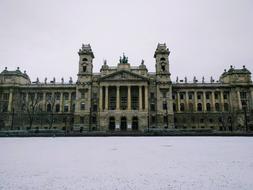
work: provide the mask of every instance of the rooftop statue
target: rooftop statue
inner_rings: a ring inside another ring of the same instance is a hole
[[[123,52],[123,59],[120,55],[120,63],[125,64],[129,63],[128,62],[128,56],[127,58]]]

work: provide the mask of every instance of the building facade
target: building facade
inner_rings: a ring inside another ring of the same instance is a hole
[[[0,74],[0,129],[48,129],[55,128],[69,131],[135,131],[180,129],[226,131],[245,131],[252,130],[253,94],[253,85],[251,79],[251,73],[246,68],[236,69],[231,66],[229,70],[224,72],[218,81],[211,80],[206,82],[204,78],[199,82],[195,77],[191,83],[186,78],[182,80],[171,81],[169,58],[170,52],[165,44],[158,44],[154,54],[156,72],[148,72],[143,60],[139,66],[131,66],[126,56],[121,57],[116,67],[109,66],[105,60],[99,73],[93,73],[93,65],[94,55],[90,45],[85,45],[78,51],[79,59],[78,81],[73,82],[71,77],[67,83],[63,78],[59,84],[54,79],[50,81],[45,80],[32,82],[26,72],[21,72],[19,68],[15,71],[8,71],[6,67]]]

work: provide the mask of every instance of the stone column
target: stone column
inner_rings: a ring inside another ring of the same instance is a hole
[[[60,95],[60,112],[63,112],[63,103],[64,105],[63,100],[63,92],[61,92]]]
[[[130,110],[131,110],[131,86],[128,86],[128,90],[127,103],[127,109]]]
[[[224,102],[223,91],[220,92],[221,100],[221,110],[223,113],[224,109]]]
[[[105,110],[108,110],[108,86],[105,86]]]
[[[142,86],[139,86],[139,110],[142,110]]]
[[[215,92],[213,90],[211,93],[212,102],[211,100],[212,106],[212,111],[215,111]]]
[[[116,94],[116,110],[120,110],[120,86],[116,86],[117,89]]]
[[[29,99],[29,93],[26,93],[26,99],[25,100],[28,105]]]
[[[34,100],[38,102],[39,101],[38,98],[38,93],[35,92],[34,95]]]
[[[13,97],[13,90],[11,89],[9,94],[8,107],[8,112],[11,112],[12,111]]]
[[[103,109],[103,86],[100,86],[100,92],[99,101],[99,105],[100,113]]]
[[[43,108],[44,111],[48,111],[46,109],[46,92],[43,92],[43,98],[42,102]],[[28,99],[28,95],[27,93],[27,97]]]
[[[177,105],[178,111],[182,111],[180,109],[180,94],[181,93],[177,92]]]
[[[72,101],[71,92],[68,93],[69,97],[69,107],[68,112],[71,112],[72,106]],[[55,96],[55,93],[54,94]]]
[[[207,92],[203,91],[203,110],[205,113],[207,108],[206,107],[206,93]]]
[[[189,102],[188,91],[186,91],[185,94],[185,101],[186,99],[185,104],[186,104],[185,107],[186,111],[189,111]]]
[[[241,102],[240,91],[238,89],[237,93],[238,105],[239,110],[242,110],[242,106]]]
[[[144,95],[145,99],[145,109],[147,112],[148,108],[148,96],[149,98],[148,91],[148,86],[145,86],[145,97]]]
[[[197,113],[197,103],[198,105],[197,93],[198,92],[194,91],[194,109]]]

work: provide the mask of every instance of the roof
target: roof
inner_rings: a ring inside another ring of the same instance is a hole
[[[0,74],[0,75],[7,76],[21,76],[27,79],[29,79],[29,76],[25,73],[27,72],[22,73],[19,69],[18,67],[17,70],[12,71],[8,71],[6,67],[5,70],[3,70]]]

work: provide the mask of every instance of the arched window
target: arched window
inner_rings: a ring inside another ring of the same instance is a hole
[[[86,72],[87,70],[87,66],[83,66],[83,72]]]
[[[160,57],[160,61],[165,61],[166,60],[163,56],[161,59]]]
[[[88,61],[88,59],[87,58],[83,58],[82,61]]]
[[[168,109],[167,104],[167,102],[165,100],[163,103],[163,110],[167,110]]]
[[[127,118],[125,117],[121,117],[120,123],[120,127],[121,131],[126,131],[127,129]]]
[[[51,112],[52,111],[52,107],[51,104],[47,104],[47,112]]]
[[[229,111],[229,107],[228,103],[224,103],[224,109],[225,111]]]
[[[161,66],[162,71],[165,71],[165,65],[163,63]]]
[[[202,111],[202,104],[200,103],[198,103],[197,108],[198,111]]]
[[[81,110],[85,110],[85,103],[81,102],[80,104],[80,108]]]
[[[110,117],[109,120],[109,129],[110,131],[114,131],[115,129],[115,118],[114,117]]]
[[[206,105],[206,109],[207,111],[211,111],[211,107],[210,103],[207,103]]]
[[[181,103],[180,106],[180,111],[185,111],[185,108],[184,103]]]
[[[132,130],[136,131],[137,129],[138,131],[138,117],[133,117],[132,120]]]
[[[60,104],[56,104],[55,108],[55,112],[59,112],[60,110]]]
[[[215,103],[215,111],[220,111],[220,107],[219,103]]]
[[[66,103],[66,105],[64,105],[64,112],[68,112],[69,111],[69,107]]]

